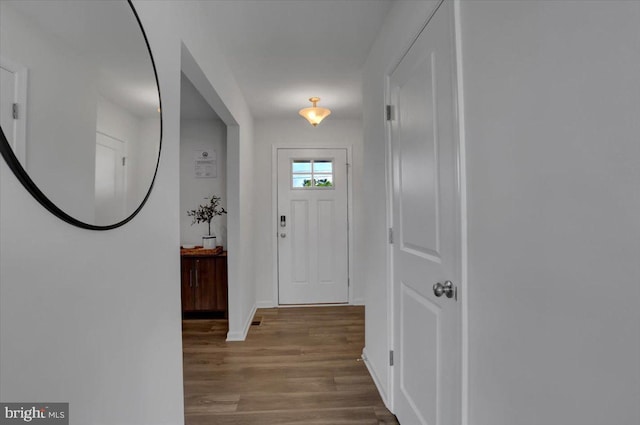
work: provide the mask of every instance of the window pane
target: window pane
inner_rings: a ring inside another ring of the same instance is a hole
[[[292,187],[295,188],[310,187],[311,185],[312,178],[310,174],[308,175],[300,174],[302,175],[293,175],[292,180]]]
[[[333,176],[331,175],[315,175],[315,186],[320,187],[332,187],[333,185]]]
[[[311,173],[311,161],[307,160],[295,160],[292,164],[292,172],[295,173]]]
[[[314,173],[332,173],[332,161],[328,160],[319,160],[314,162],[313,169]]]

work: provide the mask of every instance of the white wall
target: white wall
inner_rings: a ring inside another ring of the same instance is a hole
[[[363,167],[362,144],[362,122],[357,119],[341,119],[331,116],[314,128],[301,117],[283,120],[256,120],[255,133],[255,174],[254,209],[256,296],[260,307],[277,306],[277,284],[274,267],[275,254],[273,243],[274,236],[273,224],[277,218],[273,216],[272,157],[273,147],[335,147],[350,148],[352,152],[352,166],[350,170],[352,182],[352,217],[351,226],[353,233],[352,257],[350,262],[352,295],[352,303],[363,304],[364,284],[361,258],[363,250],[363,239],[365,230],[362,218],[364,214],[362,206],[362,173]]]
[[[639,1],[540,2],[464,1],[461,8],[466,127],[468,160],[470,365],[470,423],[476,425],[529,425],[552,424],[575,425],[634,425],[640,423],[640,180],[640,7]]]
[[[96,131],[101,132],[119,140],[126,142],[128,148],[129,142],[135,142],[138,136],[140,123],[138,118],[125,109],[99,95],[97,100],[96,125]]]
[[[361,258],[363,265],[363,280],[366,284],[365,295],[366,314],[365,321],[365,340],[366,346],[364,352],[369,369],[385,401],[389,402],[390,370],[388,364],[390,344],[390,295],[388,283],[387,245],[388,237],[387,207],[385,196],[387,190],[386,159],[386,137],[384,112],[385,98],[385,78],[399,61],[417,35],[438,2],[434,1],[407,1],[399,0],[394,3],[372,48],[363,70],[363,104],[364,152],[363,186],[364,192],[363,207],[366,212],[363,217],[364,237]]]
[[[96,74],[86,60],[60,41],[15,10],[9,3],[2,2],[0,17],[0,50],[4,58],[20,64],[28,69],[27,105],[26,162],[30,176],[50,199],[70,215],[82,221],[93,223],[94,214],[95,142],[97,92]],[[72,122],[76,125],[62,125]]]
[[[208,201],[204,199],[215,195],[222,198],[221,206],[227,208],[226,183],[226,126],[221,120],[207,119],[181,119],[180,163],[180,217],[181,243],[202,245],[202,236],[208,234],[208,227],[206,223],[192,224],[192,217],[187,216],[187,211],[194,209]],[[213,178],[196,178],[194,170],[194,159],[198,150],[215,151],[217,160],[217,176]],[[226,248],[226,214],[214,218],[211,224],[211,233],[217,237],[217,244]]]
[[[71,424],[183,424],[179,253],[179,132],[181,39],[186,43],[238,121],[241,135],[235,158],[243,169],[235,175],[234,189],[243,188],[233,208],[238,212],[233,225],[237,235],[233,269],[236,286],[229,291],[238,306],[229,322],[241,329],[254,303],[251,237],[251,167],[244,167],[252,161],[252,121],[243,98],[196,4],[147,1],[135,1],[151,45],[159,75],[163,105],[163,149],[155,187],[146,205],[134,219],[121,228],[103,232],[88,231],[73,227],[52,216],[25,191],[3,161],[0,161],[0,376],[0,391],[3,401],[58,400],[71,402]]]
[[[125,209],[127,216],[136,210],[140,205],[148,190],[154,174],[157,157],[158,141],[160,137],[160,125],[159,118],[147,118],[141,119],[124,108],[98,95],[97,108],[96,130],[124,142],[126,149],[126,205]],[[125,218],[121,216],[105,221],[109,224],[117,222]]]
[[[129,146],[130,164],[131,176],[128,196],[137,202],[137,208],[146,195],[153,180],[157,162],[159,145],[157,141],[160,136],[160,118],[142,118],[139,123],[139,130],[137,142]]]

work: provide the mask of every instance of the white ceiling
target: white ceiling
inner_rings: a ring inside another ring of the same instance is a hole
[[[300,108],[311,106],[307,99],[315,95],[321,98],[319,105],[331,109],[333,118],[360,118],[362,106],[361,83],[361,70],[370,49],[393,0],[207,0],[202,2],[203,9],[209,16],[229,64],[254,116],[258,118],[294,118]]]
[[[369,51],[393,0],[200,0],[201,9],[209,19],[232,70],[255,118],[296,118],[298,109],[311,106],[307,99],[315,95],[321,98],[319,105],[332,109],[332,118],[360,118],[362,105],[361,84],[361,70]],[[3,4],[10,4],[47,31],[88,57],[112,79],[103,78],[104,91],[117,103],[125,102],[139,115],[156,114],[157,94],[148,59],[136,62],[135,58],[148,58],[145,44],[133,44],[132,40],[141,40],[138,28],[125,2],[122,7],[113,7],[113,2],[39,1],[28,0],[10,1],[2,0]],[[210,112],[197,112],[200,99],[195,91],[187,91],[185,98],[186,116],[197,118]],[[113,31],[104,26],[108,23],[130,21]]]

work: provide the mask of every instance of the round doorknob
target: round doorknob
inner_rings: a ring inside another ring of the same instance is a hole
[[[286,236],[286,234],[284,233],[280,233],[280,237],[283,238],[287,237]]]
[[[441,297],[442,295],[446,295],[448,299],[449,298],[453,298],[455,291],[455,289],[452,282],[451,281],[447,281],[443,284],[439,283],[439,282],[433,285],[433,291],[435,296],[437,297]]]

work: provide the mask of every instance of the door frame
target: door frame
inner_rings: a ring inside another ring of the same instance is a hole
[[[460,400],[462,425],[469,425],[469,359],[468,278],[467,197],[465,119],[464,108],[463,61],[462,54],[460,0],[442,0],[433,10],[409,43],[385,74],[384,85],[384,105],[391,105],[391,75],[408,52],[444,1],[453,1],[454,71],[454,106],[456,110],[456,122],[454,128],[458,143],[456,147],[458,188],[456,196],[460,225],[459,241],[460,245],[460,277],[458,297],[461,304],[461,331],[460,352],[461,388]],[[395,308],[393,247],[392,243],[387,243],[386,252],[387,274],[387,307],[389,314],[389,320],[387,326],[388,352],[394,351],[398,341],[394,333],[396,312]],[[391,122],[385,119],[385,161],[386,195],[386,222],[388,230],[393,227],[393,168]],[[395,369],[391,366],[387,366],[387,401],[389,409],[393,412],[395,408],[394,389]]]
[[[338,305],[354,305],[354,294],[352,282],[353,262],[354,255],[353,250],[353,226],[351,225],[353,218],[353,200],[352,177],[353,162],[352,157],[352,146],[348,145],[330,146],[304,145],[285,143],[272,145],[272,160],[271,164],[272,182],[272,213],[271,211],[272,231],[271,235],[272,243],[272,266],[273,270],[272,277],[273,306],[258,306],[261,307],[272,307],[274,306],[282,308],[291,307],[296,307],[296,305],[281,305],[279,302],[279,279],[278,248],[278,236],[279,232],[277,219],[278,215],[278,150],[283,149],[303,149],[330,150],[341,149],[346,150],[347,158],[347,218],[348,234],[347,241],[348,245],[347,252],[348,257],[347,261],[348,271],[348,300],[347,304],[335,304]],[[324,306],[329,304],[318,304]]]
[[[128,171],[129,165],[129,143],[126,141],[107,133],[103,131],[96,130],[96,136],[99,135],[107,138],[115,142],[120,143],[121,150],[120,153],[122,156],[120,162],[124,157],[126,165],[122,165],[122,183],[121,181],[122,189],[122,201],[120,206],[119,204],[120,213],[126,213],[128,200],[126,193],[128,187],[129,181],[129,175]],[[100,144],[96,137],[96,145]],[[95,192],[94,194],[94,205],[95,203]],[[117,167],[121,167],[118,164]],[[97,152],[97,146],[96,149]]]
[[[28,84],[28,68],[5,57],[0,57],[0,67],[14,73],[16,77],[15,81],[16,85],[14,95],[19,106],[19,118],[15,124],[15,137],[13,149],[16,157],[24,169],[27,170],[26,155],[26,139],[28,112],[28,100],[27,96]]]

